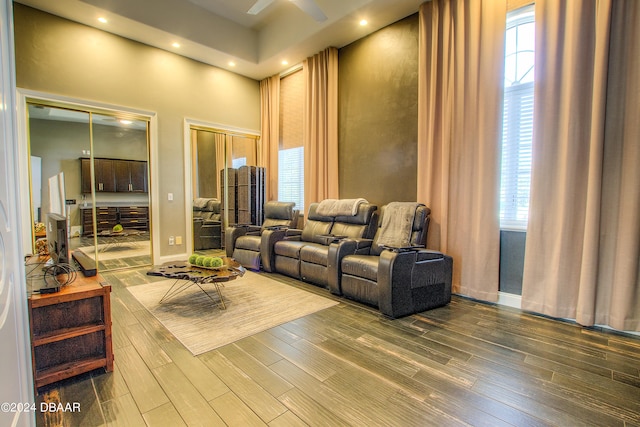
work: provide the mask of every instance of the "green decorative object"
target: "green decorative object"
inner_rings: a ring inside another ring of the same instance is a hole
[[[218,257],[212,257],[211,262],[211,267],[222,267],[224,264],[222,258]]]
[[[198,256],[196,259],[195,264],[199,266],[204,266],[204,261],[206,257],[204,256]]]
[[[123,228],[121,224],[117,224],[112,228],[113,232],[119,232],[123,231]]]
[[[197,259],[199,255],[197,254],[193,254],[189,257],[188,262],[193,265],[194,264],[195,264]]]
[[[212,267],[213,257],[207,257],[204,259],[203,266],[206,267]]]

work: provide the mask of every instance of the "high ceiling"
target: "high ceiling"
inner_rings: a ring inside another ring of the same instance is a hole
[[[247,14],[257,0],[15,0],[21,3],[68,19],[185,56],[259,80],[285,70],[329,46],[342,47],[366,35],[418,11],[419,5],[426,0],[314,0],[327,19],[320,22],[304,11],[312,0],[259,0],[260,6],[265,6],[257,15]],[[369,23],[363,27],[358,23],[365,18]],[[99,17],[107,18],[107,23],[98,22]],[[180,48],[173,47],[172,43],[180,43]]]

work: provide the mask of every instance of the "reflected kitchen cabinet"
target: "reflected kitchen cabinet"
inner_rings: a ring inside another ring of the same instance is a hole
[[[94,166],[96,191],[108,192],[112,192],[116,191],[115,180],[115,162],[110,159],[94,159]]]
[[[148,170],[146,161],[141,161],[114,159],[94,158],[94,164],[96,192],[129,192],[148,193]],[[91,186],[90,159],[86,158],[81,158],[81,187],[83,193],[91,193]]]
[[[119,192],[139,192],[144,193],[148,192],[147,179],[147,163],[143,161],[116,160],[115,165],[116,191]]]

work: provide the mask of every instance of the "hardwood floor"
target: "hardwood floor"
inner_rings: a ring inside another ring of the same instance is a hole
[[[640,338],[586,328],[454,296],[449,306],[397,320],[384,319],[376,310],[345,301],[333,307],[255,335],[194,358],[125,288],[154,280],[145,275],[146,267],[103,274],[112,287],[112,304],[115,369],[114,373],[95,372],[41,391],[36,402],[80,403],[81,411],[36,416],[38,426],[214,426],[218,425],[245,426],[339,426],[343,425],[382,426],[579,426],[583,425],[640,426]],[[328,291],[278,275],[269,277],[332,298]]]

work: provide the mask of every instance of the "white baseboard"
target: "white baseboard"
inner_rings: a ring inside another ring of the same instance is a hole
[[[498,299],[497,304],[506,306],[518,309],[521,309],[521,302],[522,298],[520,295],[510,294],[511,293],[498,292]],[[640,332],[626,331],[620,331],[605,325],[595,325],[593,326],[614,332],[623,333],[640,337]],[[575,319],[564,319],[564,320],[575,323]]]
[[[521,309],[521,297],[522,296],[503,292],[498,292],[498,299],[497,304],[498,304],[514,308]]]

